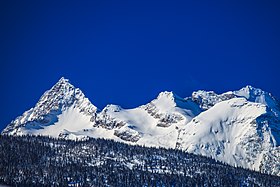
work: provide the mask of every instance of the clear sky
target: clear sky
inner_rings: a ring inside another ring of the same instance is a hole
[[[164,90],[173,91],[183,97],[190,96],[192,91],[200,89],[213,90],[219,93],[225,91],[239,89],[248,84],[273,93],[276,97],[280,98],[279,76],[280,52],[280,1],[261,0],[221,1],[204,1],[196,0],[190,1],[162,0],[158,1],[148,0],[108,0],[75,1],[33,0],[8,1],[0,0],[0,78],[1,88],[0,95],[1,103],[0,130],[16,117],[35,105],[41,95],[63,76],[69,79],[76,86],[82,89],[86,96],[98,107],[102,109],[108,103],[119,104],[125,108],[135,107],[148,102],[157,96],[159,92]]]

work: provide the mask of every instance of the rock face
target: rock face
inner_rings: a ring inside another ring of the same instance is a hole
[[[217,94],[212,91],[201,91],[193,92],[192,97],[182,98],[171,92],[161,92],[156,99],[145,105],[132,109],[124,109],[117,105],[108,105],[102,110],[98,110],[85,96],[80,89],[74,87],[67,79],[61,78],[52,88],[44,93],[34,108],[27,111],[13,121],[4,129],[2,133],[16,136],[25,134],[42,135],[68,139],[84,139],[88,137],[111,139],[126,143],[157,147],[175,148],[184,150],[193,153],[208,156],[235,166],[240,166],[280,176],[280,106],[278,100],[269,93],[249,86],[243,88],[237,91],[231,91],[221,94]]]
[[[224,93],[219,95],[212,91],[208,91],[198,90],[200,91],[193,92],[192,95],[192,100],[199,104],[199,105],[203,110],[207,110],[212,107],[216,104],[222,101],[228,100],[233,98],[237,97],[234,93],[230,92]]]
[[[157,122],[157,126],[162,127],[168,127],[172,125],[178,123],[183,122],[185,123],[190,121],[194,116],[198,115],[201,111],[199,107],[195,102],[190,99],[185,99],[181,98],[172,92],[163,92],[158,95],[157,99],[156,99],[145,105],[142,108],[146,111],[153,117],[158,120]]]

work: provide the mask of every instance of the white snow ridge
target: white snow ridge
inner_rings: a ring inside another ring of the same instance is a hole
[[[116,105],[108,105],[102,110],[98,110],[85,96],[80,89],[74,87],[67,79],[61,78],[50,90],[46,91],[35,106],[18,117],[7,126],[1,133],[16,136],[28,134],[49,136],[53,137],[80,140],[90,137],[110,139],[126,143],[157,147],[176,148],[192,153],[211,157],[234,166],[238,166],[280,176],[280,103],[271,94],[251,86],[247,86],[237,91],[231,91],[221,94],[201,90],[193,93],[192,97],[182,98],[171,92],[161,92],[156,99],[149,103],[132,109],[125,109]]]

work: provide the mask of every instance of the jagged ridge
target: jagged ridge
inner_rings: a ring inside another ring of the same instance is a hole
[[[98,110],[85,96],[80,89],[76,88],[65,78],[61,78],[51,89],[43,94],[36,106],[14,120],[3,130],[2,134],[17,135],[29,134],[50,136],[71,139],[84,139],[88,137],[111,139],[126,143],[157,147],[176,148],[199,154],[206,155],[227,163],[278,175],[280,175],[279,166],[280,151],[279,102],[269,93],[251,86],[247,86],[237,91],[231,91],[221,94],[217,94],[212,91],[208,92],[201,90],[193,93],[192,97],[182,98],[171,92],[161,92],[156,99],[149,103],[133,109],[125,109],[116,105],[108,105],[102,110]]]

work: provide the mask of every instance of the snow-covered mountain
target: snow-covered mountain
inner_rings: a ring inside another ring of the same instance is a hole
[[[13,121],[3,130],[2,134],[17,135],[31,134],[73,139],[83,139],[89,137],[111,139],[130,144],[181,149],[189,152],[208,156],[235,166],[240,166],[273,174],[280,175],[280,104],[271,94],[251,86],[247,86],[237,91],[231,91],[221,94],[201,90],[193,93],[191,97],[182,98],[171,92],[161,92],[156,99],[145,105],[132,109],[124,109],[120,106],[114,105],[108,105],[102,110],[98,110],[85,96],[80,89],[74,87],[67,79],[61,78],[51,89],[44,93],[34,108],[27,111]]]
[[[235,166],[240,166],[269,173],[280,174],[280,161],[279,142],[280,144],[279,134],[280,130],[279,121],[273,121],[278,118],[275,117],[264,104],[250,102],[243,98],[235,98],[218,103],[211,108],[197,116],[183,128],[178,139],[177,148],[185,150],[188,152],[212,157],[218,160],[223,161]]]
[[[23,115],[18,117],[13,121],[3,130],[2,134],[18,135],[29,134],[53,136],[56,137],[60,136],[66,131],[78,131],[82,129],[89,128],[92,126],[91,124],[95,117],[97,109],[84,95],[81,90],[71,85],[67,79],[61,78],[51,89],[45,92],[39,100],[35,107],[23,113]]]
[[[84,95],[80,89],[74,87],[66,78],[61,78],[51,89],[45,92],[38,102],[35,107],[29,110],[22,115],[18,117],[13,121],[3,130],[2,134],[18,135],[31,134],[73,139],[82,139],[89,137],[113,139],[119,141],[134,144],[138,144],[150,146],[155,146],[170,147],[174,148],[178,137],[178,126],[182,126],[188,122],[194,117],[199,114],[201,110],[197,104],[190,99],[183,99],[171,92],[162,92],[156,99],[145,105],[132,109],[124,109],[116,105],[108,105],[100,112]]]

